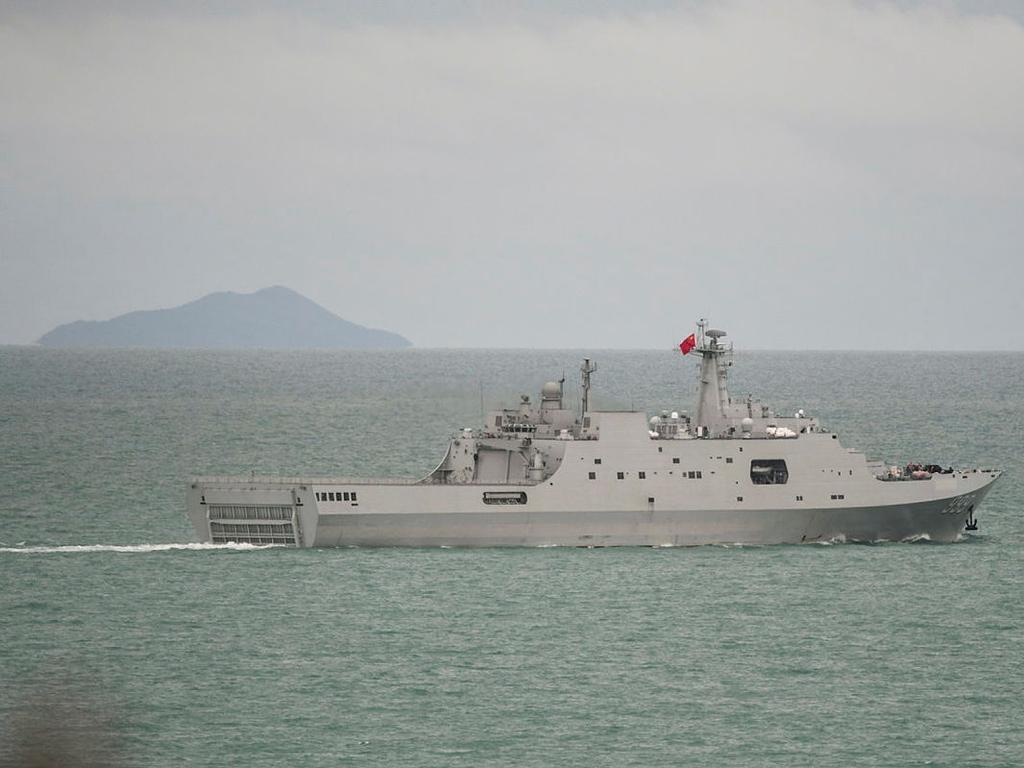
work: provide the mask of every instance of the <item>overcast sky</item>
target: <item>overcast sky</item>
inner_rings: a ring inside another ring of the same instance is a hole
[[[727,329],[738,346],[754,348],[1024,349],[1024,3],[823,2],[819,0],[707,2],[417,3],[301,3],[252,3],[0,3],[0,343],[30,343],[56,324],[184,303],[215,290],[247,291],[286,284],[349,320],[402,333],[419,346],[667,348],[689,332],[700,315]]]

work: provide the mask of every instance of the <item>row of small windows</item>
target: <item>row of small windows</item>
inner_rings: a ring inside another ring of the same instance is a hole
[[[787,483],[789,475],[785,459],[756,459],[751,461],[750,468],[750,479],[754,485],[779,485]],[[681,473],[681,476],[699,480],[702,476],[700,471],[687,471]],[[594,464],[599,466],[602,462],[602,458],[594,458]],[[617,479],[624,480],[624,472],[617,472]],[[680,457],[673,457],[672,461],[675,465],[680,463]],[[638,475],[639,479],[646,479],[646,473],[641,471]],[[596,473],[590,471],[589,479],[596,480]],[[733,463],[733,457],[725,457],[726,463]]]
[[[536,431],[537,426],[533,424],[523,423],[515,423],[501,424],[499,423],[500,417],[497,417],[495,426],[500,426],[503,432],[522,433],[531,433]]]
[[[684,479],[702,479],[702,471],[685,471],[680,473],[680,477]],[[638,479],[642,480],[646,479],[646,471],[638,471],[637,473]],[[624,480],[626,473],[621,471],[616,473],[617,480]],[[596,472],[592,471],[588,473],[588,480],[596,480]]]
[[[683,472],[679,475],[683,478],[696,479],[702,479],[702,471],[693,471]],[[845,494],[831,494],[830,498],[833,500],[845,500]],[[592,471],[588,473],[588,480],[596,480],[596,472]],[[617,472],[616,476],[618,480],[625,480],[625,472]],[[646,472],[640,471],[637,473],[638,479],[646,479]],[[795,501],[803,501],[804,497],[801,495],[795,495]],[[745,497],[737,495],[736,502],[743,502]],[[783,462],[783,473],[785,471]],[[783,478],[782,483],[786,482]]]
[[[833,494],[829,497],[833,500],[845,500],[845,494]],[[803,495],[796,495],[795,498],[796,501],[803,501],[804,499]],[[736,498],[737,502],[742,502],[745,498],[742,496],[737,496]]]
[[[672,457],[672,464],[680,464],[680,458],[678,457]],[[602,459],[600,458],[594,458],[594,465],[602,465]],[[733,463],[733,458],[729,457],[725,458],[726,463]],[[661,450],[659,447],[659,451]]]
[[[316,501],[346,501],[357,502],[357,492],[353,491],[351,492],[316,492]]]

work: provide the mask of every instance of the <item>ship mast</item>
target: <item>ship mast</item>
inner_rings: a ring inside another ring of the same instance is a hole
[[[583,362],[580,369],[581,375],[582,396],[581,409],[581,420],[586,417],[589,410],[589,393],[591,385],[590,377],[597,369],[596,363],[592,364],[590,358],[584,358]]]
[[[715,427],[720,426],[725,418],[725,410],[730,400],[727,388],[727,370],[731,363],[722,358],[730,353],[731,349],[718,341],[726,335],[725,331],[707,328],[707,320],[702,318],[698,323],[699,338],[696,350],[702,357],[700,368],[699,387],[696,416],[696,425],[700,431],[708,430],[713,432]]]

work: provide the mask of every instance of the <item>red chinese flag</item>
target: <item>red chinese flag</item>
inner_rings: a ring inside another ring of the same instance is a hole
[[[679,345],[679,347],[683,355],[688,354],[696,345],[695,334],[691,334],[683,340]]]

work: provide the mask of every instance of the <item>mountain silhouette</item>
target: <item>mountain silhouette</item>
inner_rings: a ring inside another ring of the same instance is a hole
[[[49,347],[241,348],[402,348],[411,346],[411,342],[399,335],[388,331],[366,328],[341,318],[307,298],[285,287],[275,286],[248,294],[217,292],[175,308],[131,312],[106,321],[78,321],[58,326],[38,339],[38,344]]]

